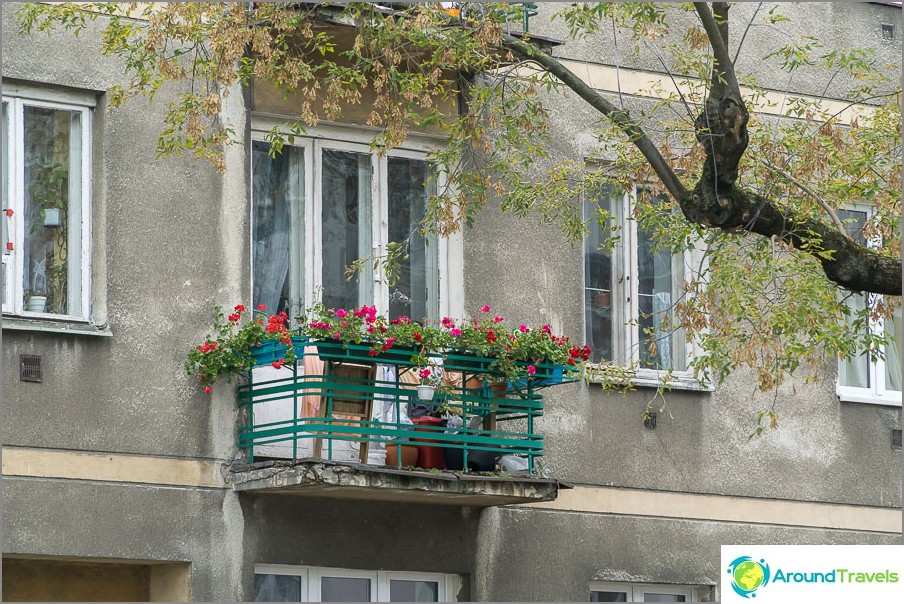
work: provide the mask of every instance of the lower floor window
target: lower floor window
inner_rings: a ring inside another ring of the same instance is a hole
[[[592,582],[590,586],[590,602],[698,602],[702,600],[702,592],[708,592],[709,588],[704,587],[680,585],[628,583]]]
[[[454,601],[455,583],[461,581],[456,576],[443,574],[394,571],[363,571],[331,568],[273,565],[257,565],[255,569],[254,586],[254,601],[283,602],[441,602]]]

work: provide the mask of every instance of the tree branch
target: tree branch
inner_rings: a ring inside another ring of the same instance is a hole
[[[721,85],[723,79],[730,93],[736,95],[737,99],[741,98],[739,86],[728,51],[727,40],[727,31],[724,35],[714,16],[705,2],[695,2],[694,6],[697,11],[710,42],[715,60],[713,68],[713,87],[712,94],[719,97],[721,93],[717,87]],[[720,17],[727,28],[727,3],[715,3],[720,5]]]
[[[846,237],[850,238],[844,226],[833,209],[817,194],[786,171],[763,158],[758,158],[759,162],[766,167],[788,179],[791,183],[814,199],[831,218],[840,233]]]
[[[637,121],[630,117],[629,113],[618,108],[602,96],[557,60],[539,49],[511,35],[502,33],[502,41],[505,46],[520,57],[536,62],[547,71],[556,77],[588,103],[615,123],[643,155],[672,196],[679,202],[689,197],[690,193],[646,134]]]

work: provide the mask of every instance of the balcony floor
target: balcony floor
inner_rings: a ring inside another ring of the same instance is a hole
[[[345,499],[441,504],[482,507],[556,500],[560,484],[557,480],[528,477],[504,477],[436,471],[404,470],[381,466],[336,462],[318,459],[303,459],[295,461],[265,461],[252,464],[234,464],[231,469],[234,490],[238,492],[260,494],[284,494]]]

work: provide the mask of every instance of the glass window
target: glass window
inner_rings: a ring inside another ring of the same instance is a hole
[[[888,319],[875,320],[866,315],[865,324],[858,327],[864,336],[868,333],[884,334],[890,343],[881,350],[885,358],[874,359],[866,352],[839,361],[838,392],[842,400],[899,404],[901,400],[901,369],[900,348],[902,340],[902,325],[900,305]],[[839,209],[837,213],[850,237],[864,245],[870,243],[862,232],[869,217],[869,209]],[[850,311],[848,321],[852,323],[855,318],[863,317],[867,310],[883,302],[882,296],[843,292],[844,301]]]
[[[371,602],[371,580],[366,578],[340,577],[324,577],[321,577],[321,602]]]
[[[584,243],[584,267],[585,277],[584,298],[586,343],[591,347],[591,361],[596,362],[614,360],[613,320],[613,297],[614,267],[611,258],[612,254],[607,245],[611,231],[598,219],[600,210],[611,214],[612,208],[611,189],[604,189],[596,199],[585,200],[584,216],[589,230]]]
[[[89,108],[7,97],[3,104],[3,218],[3,307],[5,312],[29,315],[49,315],[87,319],[89,278],[88,203],[86,196],[90,182],[88,159]]]
[[[301,592],[302,582],[300,576],[272,574],[255,574],[254,579],[254,602],[301,602]]]
[[[388,242],[403,245],[404,253],[396,280],[390,288],[389,299],[389,315],[391,320],[403,315],[417,321],[438,316],[438,266],[437,245],[434,238],[425,239],[420,230],[420,223],[424,217],[428,200],[434,193],[432,171],[428,163],[420,160],[397,157],[389,157],[388,162]]]
[[[330,150],[322,150],[322,254],[323,302],[329,308],[351,308],[371,302],[373,298],[372,280],[365,271],[356,272],[352,280],[346,279],[346,269],[357,260],[371,256],[372,208],[371,193],[372,179],[371,156],[367,154]]]
[[[686,602],[686,598],[684,595],[676,594],[665,594],[649,592],[644,592],[642,602]]]
[[[628,594],[625,592],[603,591],[591,591],[591,595],[590,602],[628,602]]]
[[[295,317],[301,310],[304,298],[304,186],[305,170],[304,149],[286,145],[276,157],[269,157],[269,144],[255,140],[252,147],[253,183],[253,215],[252,219],[253,239],[253,300],[255,305],[264,304],[271,313],[284,311]]]
[[[354,308],[365,304],[377,306],[377,312],[395,318],[404,315],[416,321],[439,318],[441,302],[458,310],[459,302],[440,298],[440,286],[460,292],[459,275],[446,275],[440,280],[441,267],[461,266],[457,263],[440,263],[440,248],[449,258],[457,260],[461,241],[440,243],[433,235],[424,236],[420,230],[429,199],[436,194],[437,175],[422,153],[409,150],[394,150],[382,156],[359,142],[329,141],[319,138],[295,137],[293,145],[285,145],[276,157],[269,157],[270,144],[259,139],[252,142],[252,305],[264,304],[270,312],[284,311],[293,317],[319,298],[328,308]],[[381,261],[393,247],[402,249],[397,272],[387,276]],[[368,136],[350,130],[343,135],[363,142]],[[359,267],[348,280],[349,267]]]
[[[439,583],[434,581],[404,580],[391,579],[390,582],[390,602],[439,602]]]
[[[584,202],[584,218],[588,230],[584,244],[584,284],[585,340],[591,348],[591,360],[595,362],[608,361],[656,371],[686,371],[687,352],[684,331],[675,328],[674,307],[683,291],[685,254],[672,256],[668,249],[656,249],[651,231],[640,226],[637,220],[624,218],[632,215],[632,197],[606,187]],[[612,241],[614,228],[620,233],[618,241]]]

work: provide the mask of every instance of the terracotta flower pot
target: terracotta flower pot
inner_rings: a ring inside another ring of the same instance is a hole
[[[418,456],[418,447],[411,445],[401,445],[401,466],[398,465],[398,457],[397,444],[385,444],[386,456],[386,465],[393,467],[412,467],[417,464]]]
[[[603,308],[611,306],[610,292],[601,292],[594,295],[593,299],[593,303],[595,307]]]

